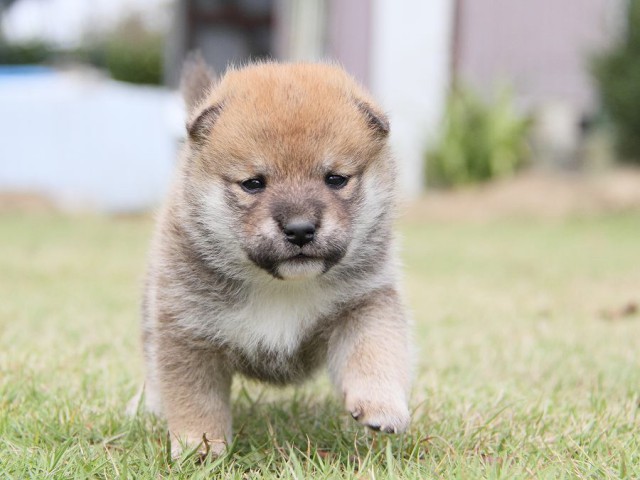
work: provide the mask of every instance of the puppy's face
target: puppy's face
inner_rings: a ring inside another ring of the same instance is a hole
[[[257,268],[278,279],[299,279],[322,275],[345,260],[351,250],[366,249],[369,233],[388,207],[394,181],[393,168],[386,152],[387,121],[370,100],[349,77],[338,68],[324,65],[291,65],[263,64],[228,73],[195,112],[189,125],[189,151],[187,179],[198,207],[192,209],[207,233],[216,239],[219,261],[232,268]]]

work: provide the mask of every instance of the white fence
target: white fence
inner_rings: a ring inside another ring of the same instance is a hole
[[[21,72],[0,69],[0,191],[24,191],[42,194],[49,197],[60,206],[70,209],[94,209],[113,212],[122,212],[142,210],[157,204],[167,186],[174,163],[179,140],[184,130],[182,106],[177,94],[162,88],[131,86],[84,73],[57,73],[40,70]]]

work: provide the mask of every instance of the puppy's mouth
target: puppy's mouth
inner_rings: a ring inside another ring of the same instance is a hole
[[[284,260],[285,261],[298,262],[303,262],[311,260],[324,260],[316,256],[308,255],[302,252],[289,258]]]
[[[313,278],[318,276],[325,272],[326,268],[324,259],[314,257],[301,253],[277,263],[275,270],[278,278],[291,280]]]
[[[283,258],[276,258],[269,256],[261,256],[249,255],[252,261],[258,266],[265,270],[274,277],[281,280],[298,279],[308,279],[317,277],[325,273],[337,263],[338,263],[344,254],[341,252],[332,252],[328,255],[321,255],[306,253],[301,250]]]

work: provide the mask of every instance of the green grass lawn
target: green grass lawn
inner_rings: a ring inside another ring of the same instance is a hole
[[[228,456],[199,466],[191,459],[169,462],[165,426],[153,418],[126,419],[123,409],[143,378],[138,339],[138,301],[151,223],[145,219],[58,216],[51,214],[4,214],[0,217],[0,478],[251,478],[260,477],[297,478],[636,478],[640,477],[640,316],[616,314],[631,302],[640,302],[640,217],[639,213],[561,221],[505,220],[482,224],[404,223],[402,229],[408,299],[414,313],[417,354],[416,382],[412,397],[413,423],[408,433],[398,438],[366,432],[345,414],[323,375],[301,388],[274,389],[240,379],[234,384],[235,441]]]

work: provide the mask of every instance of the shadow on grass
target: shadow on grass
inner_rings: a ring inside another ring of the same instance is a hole
[[[242,388],[233,405],[235,436],[228,455],[249,470],[259,464],[272,463],[294,463],[300,459],[319,470],[328,464],[343,471],[356,472],[371,462],[379,463],[382,455],[385,465],[392,460],[390,456],[399,461],[412,459],[416,460],[419,453],[419,441],[408,435],[389,435],[372,432],[364,428],[351,418],[337,399],[329,394],[320,397],[301,389],[279,393],[275,399],[263,399],[264,390],[252,395],[248,389]]]
[[[423,451],[420,439],[409,434],[397,436],[370,432],[358,424],[346,413],[338,400],[329,394],[319,396],[302,389],[275,390],[269,387],[247,388],[243,385],[233,398],[234,437],[226,455],[217,459],[206,459],[203,465],[197,462],[195,452],[187,453],[178,462],[170,459],[166,423],[150,415],[141,414],[132,419],[125,438],[115,440],[126,450],[130,450],[132,458],[144,458],[158,473],[186,475],[194,472],[224,475],[280,474],[288,472],[295,477],[307,478],[311,475],[331,472],[352,475],[369,468],[388,470],[409,462],[419,461]]]

